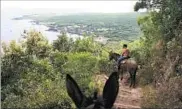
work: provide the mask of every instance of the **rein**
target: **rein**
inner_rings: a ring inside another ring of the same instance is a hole
[[[120,56],[120,55],[116,53],[112,54],[114,55],[114,60],[117,61]]]

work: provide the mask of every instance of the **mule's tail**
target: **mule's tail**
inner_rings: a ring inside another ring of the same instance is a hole
[[[138,65],[134,71],[133,69],[133,87],[137,86],[136,85],[136,74],[138,69]]]
[[[138,65],[135,70],[135,74],[139,68],[138,69]]]

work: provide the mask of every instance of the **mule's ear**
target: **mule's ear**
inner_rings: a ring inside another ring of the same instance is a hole
[[[84,96],[79,88],[79,87],[73,78],[68,74],[66,76],[66,86],[68,95],[69,95],[74,102],[77,107],[77,108],[81,108],[81,104],[83,100]]]
[[[119,88],[118,75],[119,77],[118,72],[113,72],[110,76],[108,80],[106,81],[103,91],[103,96],[105,107],[106,108],[112,108],[113,105],[116,99],[118,92]]]

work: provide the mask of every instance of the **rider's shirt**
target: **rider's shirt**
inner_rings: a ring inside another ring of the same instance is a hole
[[[130,52],[129,51],[127,48],[123,48],[122,51],[122,56],[125,57],[129,57]]]

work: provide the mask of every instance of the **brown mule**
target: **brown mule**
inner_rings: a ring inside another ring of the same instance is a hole
[[[131,84],[130,82],[130,87],[133,87],[131,86],[135,87],[136,81],[136,74],[138,67],[138,66],[135,60],[128,58],[130,59],[126,59],[122,61],[118,69],[118,71],[121,75],[121,80],[123,78],[123,74],[126,72],[127,72],[130,74]],[[111,52],[109,52],[109,60],[113,60],[113,58],[116,62],[120,56],[119,54]]]

